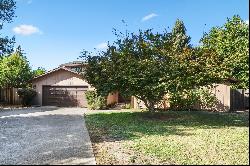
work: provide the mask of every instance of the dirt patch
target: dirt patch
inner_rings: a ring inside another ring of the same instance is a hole
[[[156,159],[155,157],[148,156],[137,151],[129,147],[134,143],[132,141],[126,140],[122,140],[118,141],[114,138],[108,137],[108,135],[105,131],[105,129],[93,129],[93,128],[89,130],[89,132],[90,136],[94,153],[96,159],[96,163],[102,165],[135,165],[150,164],[157,165],[160,163],[164,164]]]
[[[159,165],[159,163],[163,164],[167,164],[168,163],[163,163],[159,161],[154,157],[151,157],[146,155],[139,152],[136,152],[132,149],[128,148],[125,144],[125,142],[120,141],[117,141],[113,142],[109,142],[93,143],[93,148],[96,159],[97,164],[104,165],[137,165],[148,164]],[[127,145],[131,142],[126,142]]]

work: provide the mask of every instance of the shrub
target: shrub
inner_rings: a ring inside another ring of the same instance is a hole
[[[17,92],[20,98],[21,98],[22,104],[23,106],[27,106],[31,105],[32,100],[36,95],[36,91],[34,89],[30,88],[21,88],[20,90],[19,88]]]
[[[130,103],[122,105],[122,109],[130,109],[131,108],[131,104]]]
[[[200,88],[200,94],[199,103],[202,108],[210,108],[214,107],[217,100],[216,96],[214,94],[210,94],[212,93],[208,91],[210,90],[206,88],[202,88],[201,90]]]
[[[199,101],[199,96],[195,90],[190,90],[192,91],[186,91],[178,92],[171,94],[170,95],[169,100],[171,108],[172,109],[192,109],[193,105],[198,101]]]
[[[106,98],[102,96],[98,95],[96,91],[87,91],[86,93],[86,97],[88,104],[88,108],[92,110],[105,109],[106,107]]]
[[[172,109],[189,109],[187,110],[193,109],[196,104],[198,104],[202,107],[200,108],[211,108],[215,105],[216,99],[215,95],[211,94],[209,90],[210,89],[204,88],[198,88],[200,89],[196,89],[188,90],[171,94],[169,99],[170,105]]]

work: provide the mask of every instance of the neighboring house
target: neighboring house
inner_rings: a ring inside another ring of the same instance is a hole
[[[89,85],[83,78],[79,73],[79,72],[84,64],[79,61],[74,62],[68,63],[60,65],[60,67],[50,71],[33,79],[32,80],[32,87],[36,90],[37,94],[33,101],[33,105],[50,106],[75,107],[87,107],[87,101],[84,93],[88,90],[94,90],[94,88]],[[107,96],[107,104],[116,103],[118,102],[118,94],[114,93]]]

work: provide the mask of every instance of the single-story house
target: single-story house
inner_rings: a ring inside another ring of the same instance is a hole
[[[87,81],[83,79],[83,77],[79,74],[79,70],[81,70],[81,65],[85,65],[80,62],[76,61],[75,62],[69,63],[64,64],[59,67],[44,74],[39,76],[32,79],[32,87],[36,90],[37,94],[33,101],[33,105],[50,106],[75,107],[87,107],[87,101],[85,96],[85,92],[89,90],[94,90],[94,88],[89,85]],[[117,103],[119,98],[118,93],[112,93],[107,96],[107,104]]]

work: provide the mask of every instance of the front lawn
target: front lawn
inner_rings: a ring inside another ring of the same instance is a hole
[[[105,113],[87,114],[85,119],[93,145],[95,155],[98,164],[249,164],[249,114],[223,113],[215,113],[192,111],[191,112],[185,111],[170,111],[163,113],[157,113],[153,115],[147,112],[139,112],[127,111],[129,112]]]

